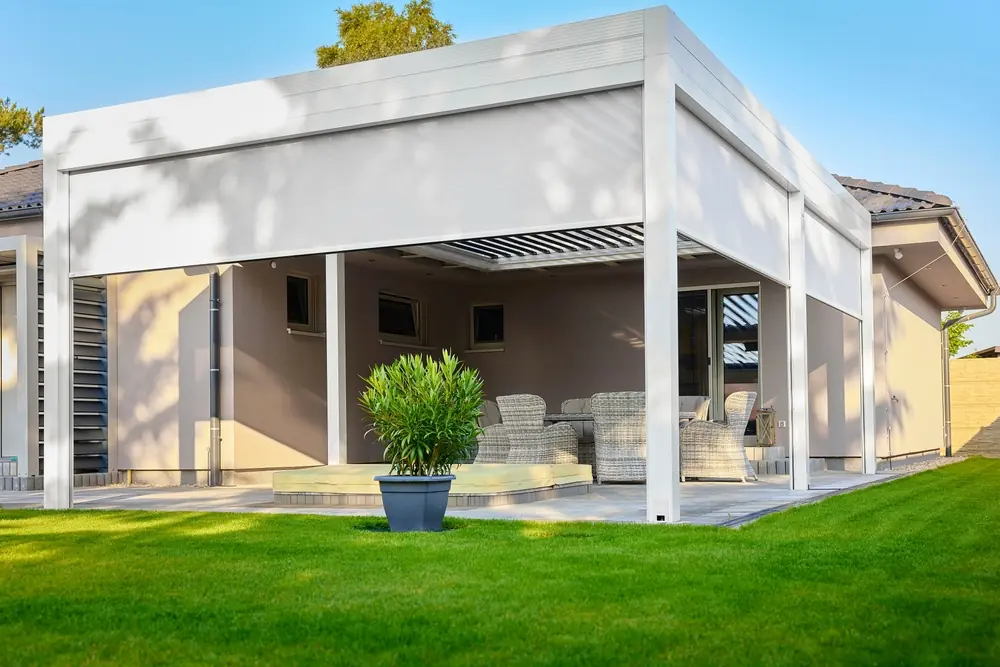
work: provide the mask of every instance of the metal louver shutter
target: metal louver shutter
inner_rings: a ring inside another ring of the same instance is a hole
[[[74,466],[75,474],[108,472],[108,380],[107,291],[105,278],[83,278],[73,280],[73,356]],[[44,475],[44,391],[44,344],[43,271],[41,257],[39,263],[39,437],[40,469]]]

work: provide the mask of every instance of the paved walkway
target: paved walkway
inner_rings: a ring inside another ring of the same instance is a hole
[[[880,473],[872,477],[842,472],[824,472],[812,474],[810,491],[794,492],[788,489],[788,476],[765,476],[757,483],[691,482],[680,485],[682,522],[707,525],[738,525],[792,505],[808,503],[847,490],[897,477],[898,473]],[[274,504],[270,487],[237,487],[215,488],[189,487],[152,488],[119,486],[79,489],[74,493],[75,507],[82,509],[302,513],[349,516],[354,515],[383,515],[380,508],[279,507]],[[640,485],[593,486],[590,494],[525,504],[489,508],[449,509],[449,515],[464,518],[581,521],[645,522],[645,487]],[[42,492],[0,492],[0,508],[41,508]]]

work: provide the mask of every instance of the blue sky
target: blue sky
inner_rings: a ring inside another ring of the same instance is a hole
[[[1000,132],[996,129],[1000,99],[1000,41],[994,35],[1000,20],[1000,3],[993,0],[837,0],[677,0],[667,3],[764,104],[833,172],[937,191],[958,201],[975,237],[996,271],[1000,274],[1000,224],[996,183],[1000,175]],[[3,0],[4,25],[0,94],[32,107],[44,105],[48,113],[61,113],[313,69],[315,46],[336,41],[335,7],[351,0],[278,0],[136,2],[132,0]],[[452,23],[460,40],[469,40],[635,9],[657,3],[630,0],[436,0],[436,15]],[[1000,345],[1000,314],[978,322],[972,334],[977,346]],[[36,158],[34,151],[16,150],[0,160],[0,166]]]

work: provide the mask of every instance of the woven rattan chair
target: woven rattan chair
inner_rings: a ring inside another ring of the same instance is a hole
[[[501,396],[496,399],[502,416],[503,428],[510,444],[506,462],[514,464],[554,464],[578,462],[578,440],[576,431],[568,423],[557,423],[550,426],[543,425],[546,408],[545,401],[539,396],[524,394],[519,395]]]
[[[690,413],[694,415],[692,419],[704,421],[708,420],[711,399],[706,396],[679,396],[679,409],[681,413]]]
[[[596,464],[595,456],[594,429],[593,419],[583,421],[571,420],[567,422],[573,427],[578,436],[578,463],[591,466],[592,472]],[[592,415],[592,408],[591,397],[568,399],[561,403],[561,413],[566,414],[583,414]]]
[[[592,398],[592,408],[594,416],[594,432],[596,456],[595,478],[598,483],[613,481],[629,481],[640,482],[646,480],[646,443],[645,392],[596,393]]]
[[[591,413],[592,411],[591,398],[575,398],[563,401],[561,405],[561,413]]]
[[[680,433],[681,479],[695,478],[740,480],[757,479],[757,475],[747,459],[744,446],[744,435],[756,398],[756,392],[734,392],[725,401],[726,422],[722,423],[695,420],[687,424]]]
[[[497,404],[491,401],[484,401],[479,420],[480,427],[484,429],[477,438],[477,450],[473,458],[473,463],[506,463],[510,447],[510,443],[503,426],[500,413]]]

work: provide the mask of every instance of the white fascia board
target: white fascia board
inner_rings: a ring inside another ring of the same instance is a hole
[[[77,113],[46,117],[47,131],[63,138],[55,148],[60,172],[88,169],[232,148],[363,127],[533,101],[641,84],[643,77],[643,12],[630,13],[332,68]]]
[[[670,18],[670,52],[679,100],[685,107],[722,136],[763,171],[791,192],[802,192],[807,203],[825,221],[859,247],[870,247],[870,214],[836,180],[766,109],[672,12]]]

